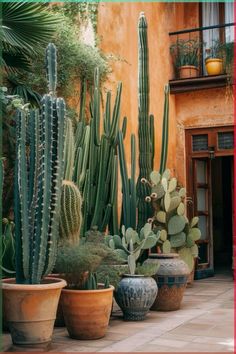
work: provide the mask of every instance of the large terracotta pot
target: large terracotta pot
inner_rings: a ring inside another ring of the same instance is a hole
[[[180,79],[191,78],[199,76],[199,69],[197,67],[190,65],[184,65],[186,66],[181,66],[178,71],[179,71],[179,77]]]
[[[110,285],[110,287],[105,289],[89,290],[80,290],[62,289],[61,300],[65,322],[68,331],[71,338],[78,339],[96,339],[104,337],[106,333],[111,313],[112,304],[114,287]]]
[[[218,58],[209,58],[205,60],[205,64],[206,70],[208,75],[219,75],[223,73],[223,60]]]
[[[45,278],[41,284],[33,285],[16,284],[14,279],[2,279],[3,308],[4,318],[6,321],[11,334],[13,344],[20,345],[31,345],[31,346],[50,342],[52,336],[55,318],[59,299],[62,288],[66,286],[66,282],[64,280],[56,278]]]
[[[173,253],[171,254],[161,254],[149,255],[149,258],[143,263],[155,263],[159,262],[160,266],[157,272],[153,277],[156,281],[158,288],[158,293],[156,298],[151,309],[152,310],[168,311],[179,310],[183,296],[187,283],[188,277],[190,272],[188,266],[183,260],[179,259],[179,255]]]
[[[117,288],[114,294],[115,299],[117,303],[122,310],[124,316],[124,320],[137,321],[144,320],[146,315],[147,314],[155,299],[158,291],[156,282],[152,277],[148,277],[141,275],[124,275]]]

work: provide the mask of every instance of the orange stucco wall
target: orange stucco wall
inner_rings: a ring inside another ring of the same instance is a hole
[[[126,139],[127,160],[130,160],[129,138],[132,131],[137,134],[138,122],[137,87],[138,65],[138,49],[137,28],[139,13],[144,11],[148,24],[149,58],[150,86],[150,113],[154,113],[155,121],[155,136],[156,140],[155,149],[155,169],[158,169],[161,143],[163,104],[164,97],[163,92],[164,85],[173,77],[173,67],[169,49],[171,43],[168,32],[189,28],[197,27],[199,23],[199,3],[145,3],[139,2],[137,3],[100,3],[98,13],[98,33],[100,40],[100,46],[105,54],[112,54],[118,58],[110,61],[113,70],[105,85],[105,89],[112,89],[114,97],[115,88],[118,81],[122,81],[123,85],[122,104],[121,114],[128,116],[128,133]],[[227,99],[224,88],[216,89],[197,91],[185,94],[170,95],[170,104],[169,148],[167,165],[175,174],[181,183],[186,184],[184,128],[204,127],[229,124],[233,124],[233,104],[232,99]]]

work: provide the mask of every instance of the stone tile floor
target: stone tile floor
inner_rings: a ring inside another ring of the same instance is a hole
[[[4,351],[10,352],[19,351],[23,352],[30,351],[73,352],[179,352],[234,352],[234,292],[232,276],[222,274],[211,278],[195,281],[192,287],[187,288],[184,297],[180,310],[171,312],[157,312],[151,311],[148,315],[146,320],[142,322],[123,322],[121,312],[118,307],[114,307],[107,334],[103,339],[90,341],[82,341],[69,339],[66,328],[55,328],[51,347],[34,349],[12,346],[9,334],[3,334]]]

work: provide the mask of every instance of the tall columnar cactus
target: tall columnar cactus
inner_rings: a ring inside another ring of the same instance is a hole
[[[139,151],[139,175],[137,183],[138,211],[138,230],[144,225],[151,214],[151,206],[145,203],[145,196],[149,194],[150,190],[149,186],[141,183],[141,178],[148,178],[152,170],[154,152],[153,148],[154,144],[154,134],[150,130],[149,103],[149,80],[148,57],[147,28],[147,22],[144,13],[141,12],[138,25],[138,92],[138,129]],[[154,126],[151,118],[152,130]]]
[[[127,228],[132,227],[135,231],[136,227],[137,216],[136,214],[137,210],[136,205],[136,197],[135,178],[136,156],[136,147],[135,136],[133,133],[131,136],[131,176],[132,177],[128,178],[127,166],[126,163],[124,147],[123,139],[123,135],[121,131],[119,131],[118,136],[119,159],[120,165],[120,170],[122,182],[122,216],[121,223]]]
[[[42,277],[46,275],[52,271],[56,259],[59,230],[59,222],[61,187],[64,171],[63,167],[65,128],[65,101],[61,98],[56,98],[55,94],[56,88],[56,49],[53,44],[49,44],[46,51],[47,73],[49,80],[49,87],[50,93],[43,96],[40,111],[36,110],[29,112],[26,110],[19,111],[17,115],[16,140],[16,149],[17,153],[15,166],[14,193],[15,198],[14,203],[15,228],[16,246],[16,283],[35,284],[40,283]]]
[[[100,110],[100,101],[99,70],[95,71],[93,96],[90,105],[91,118],[89,124],[86,125],[84,114],[80,113],[80,119],[77,125],[75,136],[75,155],[73,180],[79,188],[83,198],[83,220],[82,235],[93,226],[98,226],[100,231],[105,231],[108,226],[113,233],[118,233],[117,208],[117,190],[118,168],[117,143],[117,136],[119,127],[120,113],[120,104],[122,85],[118,85],[114,107],[111,110],[111,93],[107,92],[106,107],[104,117],[101,117]],[[86,93],[83,88],[82,102],[86,102],[84,96]],[[103,129],[100,134],[100,120],[103,119],[101,126]],[[84,105],[81,105],[81,109],[84,109]]]
[[[166,167],[167,156],[168,150],[168,142],[169,122],[169,85],[166,85],[164,91],[165,98],[164,103],[163,121],[162,130],[162,144],[161,153],[160,166],[159,170],[161,174],[165,171]]]
[[[64,156],[64,180],[72,181],[74,168],[75,150],[75,145],[73,128],[72,123],[70,119],[66,119],[66,133],[65,137]]]
[[[201,232],[197,225],[200,218],[194,217],[189,223],[189,221],[185,214],[185,205],[184,203],[186,192],[185,188],[178,187],[177,179],[175,177],[171,177],[169,170],[165,170],[162,174],[156,171],[152,171],[150,175],[150,181],[144,179],[143,182],[151,187],[151,194],[146,197],[146,202],[152,203],[154,210],[154,215],[152,219],[154,228],[160,237],[157,243],[158,251],[163,253],[178,252],[180,256],[188,265],[191,271],[194,264],[194,257],[198,257],[198,248],[195,242],[199,240],[201,236]]]
[[[64,180],[62,186],[61,202],[60,223],[60,241],[64,242],[75,243],[79,242],[80,234],[80,230],[82,222],[82,216],[81,212],[82,204],[82,198],[79,190],[77,186],[73,182]]]

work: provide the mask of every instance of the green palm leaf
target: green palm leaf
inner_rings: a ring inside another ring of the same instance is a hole
[[[3,60],[6,67],[9,66],[12,68],[24,68],[25,70],[29,70],[30,62],[29,58],[41,51],[44,46],[49,42],[60,20],[59,16],[49,12],[46,8],[47,5],[43,4],[19,2],[20,3],[8,2],[1,3],[1,39],[4,56]]]

